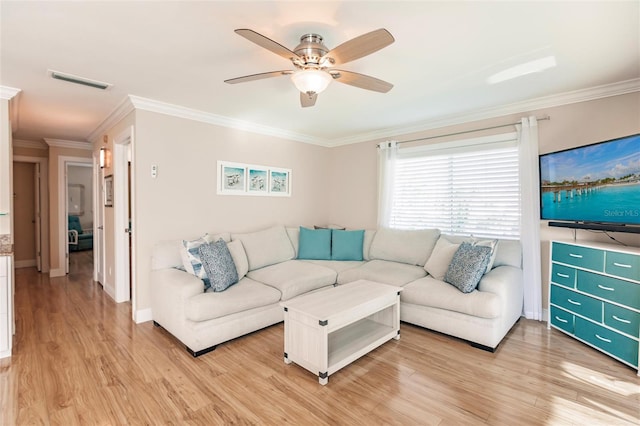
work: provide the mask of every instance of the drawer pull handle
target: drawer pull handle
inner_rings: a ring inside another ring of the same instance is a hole
[[[598,288],[602,289],[603,290],[611,291],[615,291],[615,289],[610,287],[608,287],[598,284]]]
[[[579,302],[574,301],[571,299],[567,299],[568,302],[574,305],[581,306],[581,303]]]
[[[564,323],[568,323],[568,320],[563,319],[557,316],[555,316],[555,319],[560,322]]]
[[[618,317],[615,315],[613,315],[613,319],[617,320],[618,321],[626,324],[630,324],[632,322],[629,320],[623,319]]]
[[[610,343],[613,342],[609,339],[604,338],[600,336],[597,334],[596,333],[595,337],[602,341],[607,342],[605,343]]]
[[[568,278],[571,277],[567,274],[560,273],[556,273],[557,276],[564,278]]]
[[[571,253],[569,253],[569,256],[572,257],[582,259],[583,257],[582,255]]]
[[[632,265],[626,264],[615,262],[613,264],[618,267],[625,268],[632,268]]]

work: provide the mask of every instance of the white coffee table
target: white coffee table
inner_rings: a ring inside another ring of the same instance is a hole
[[[328,376],[393,338],[397,340],[400,336],[400,292],[403,288],[364,280],[359,280],[354,282],[301,296],[281,303],[284,308],[284,361],[288,364],[293,362],[319,376],[319,384],[324,385],[328,383]]]

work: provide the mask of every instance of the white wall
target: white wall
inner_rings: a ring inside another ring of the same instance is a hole
[[[129,126],[134,124],[135,213],[133,227],[136,234],[136,251],[137,311],[148,309],[153,285],[149,280],[151,250],[154,244],[161,240],[197,237],[205,232],[227,231],[242,232],[257,230],[273,224],[292,226],[334,223],[350,227],[375,228],[377,221],[377,140],[330,149],[140,110],[135,110],[108,132],[110,150],[112,139]],[[640,93],[630,94],[542,110],[532,111],[414,134],[399,135],[394,139],[405,140],[515,122],[527,115],[551,115],[551,120],[540,122],[540,149],[543,153],[640,132]],[[220,160],[292,168],[293,194],[290,198],[226,196],[216,194],[216,164]],[[548,242],[552,239],[572,237],[567,230],[547,227],[541,222],[543,266],[543,280],[547,281]],[[113,229],[113,209],[106,209],[105,220],[107,280],[112,272],[114,247],[108,229]],[[619,233],[615,238],[628,244],[640,246],[640,236]],[[608,241],[606,236],[579,231],[578,239]],[[158,165],[158,178],[151,178],[151,165]],[[474,133],[475,136],[514,130],[504,129],[496,131]],[[440,138],[427,143],[436,143],[452,138]],[[104,176],[113,172],[108,168],[103,171]]]
[[[134,145],[135,191],[135,214],[133,226],[136,237],[136,307],[138,311],[150,308],[150,295],[153,285],[149,280],[151,250],[156,243],[163,240],[197,237],[206,232],[224,231],[239,232],[258,230],[274,224],[283,224],[289,226],[325,224],[329,215],[329,201],[331,164],[330,149],[213,125],[136,109],[124,122],[135,126]],[[265,197],[216,195],[216,165],[219,160],[286,168],[292,169],[292,197]],[[113,243],[107,231],[107,258],[105,271],[108,275],[113,264]],[[113,209],[106,209],[105,230],[113,228]],[[109,142],[122,131],[124,124],[120,123],[116,128],[109,130]],[[151,177],[151,165],[158,165],[158,174],[155,179]],[[105,175],[112,172],[105,168]]]

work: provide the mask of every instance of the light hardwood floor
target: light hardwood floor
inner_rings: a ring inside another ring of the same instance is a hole
[[[316,377],[300,367],[283,363],[283,325],[279,324],[219,346],[215,351],[195,359],[167,332],[148,323],[136,325],[131,320],[130,304],[115,304],[91,278],[91,272],[74,256],[71,273],[66,277],[50,279],[29,268],[16,270],[16,304],[17,330],[12,358],[0,360],[1,425],[57,424],[62,425],[184,424],[199,425],[236,424],[275,424],[322,425],[326,424],[525,425],[614,425],[640,424],[640,382],[636,371],[556,331],[549,331],[543,323],[521,320],[493,354],[470,347],[464,342],[403,323],[400,341],[393,340],[331,376],[327,386],[320,386]]]

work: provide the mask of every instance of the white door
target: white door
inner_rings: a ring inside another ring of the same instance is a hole
[[[134,209],[130,209],[130,202],[129,167],[133,141],[133,129],[129,128],[114,139],[113,167],[114,183],[114,232],[115,254],[115,301],[119,303],[133,299],[132,308],[132,314],[135,318],[135,297],[134,293],[135,285],[135,274],[133,269],[135,262],[131,256],[132,252],[131,241],[135,241],[135,229],[132,229],[132,220],[134,213]]]

